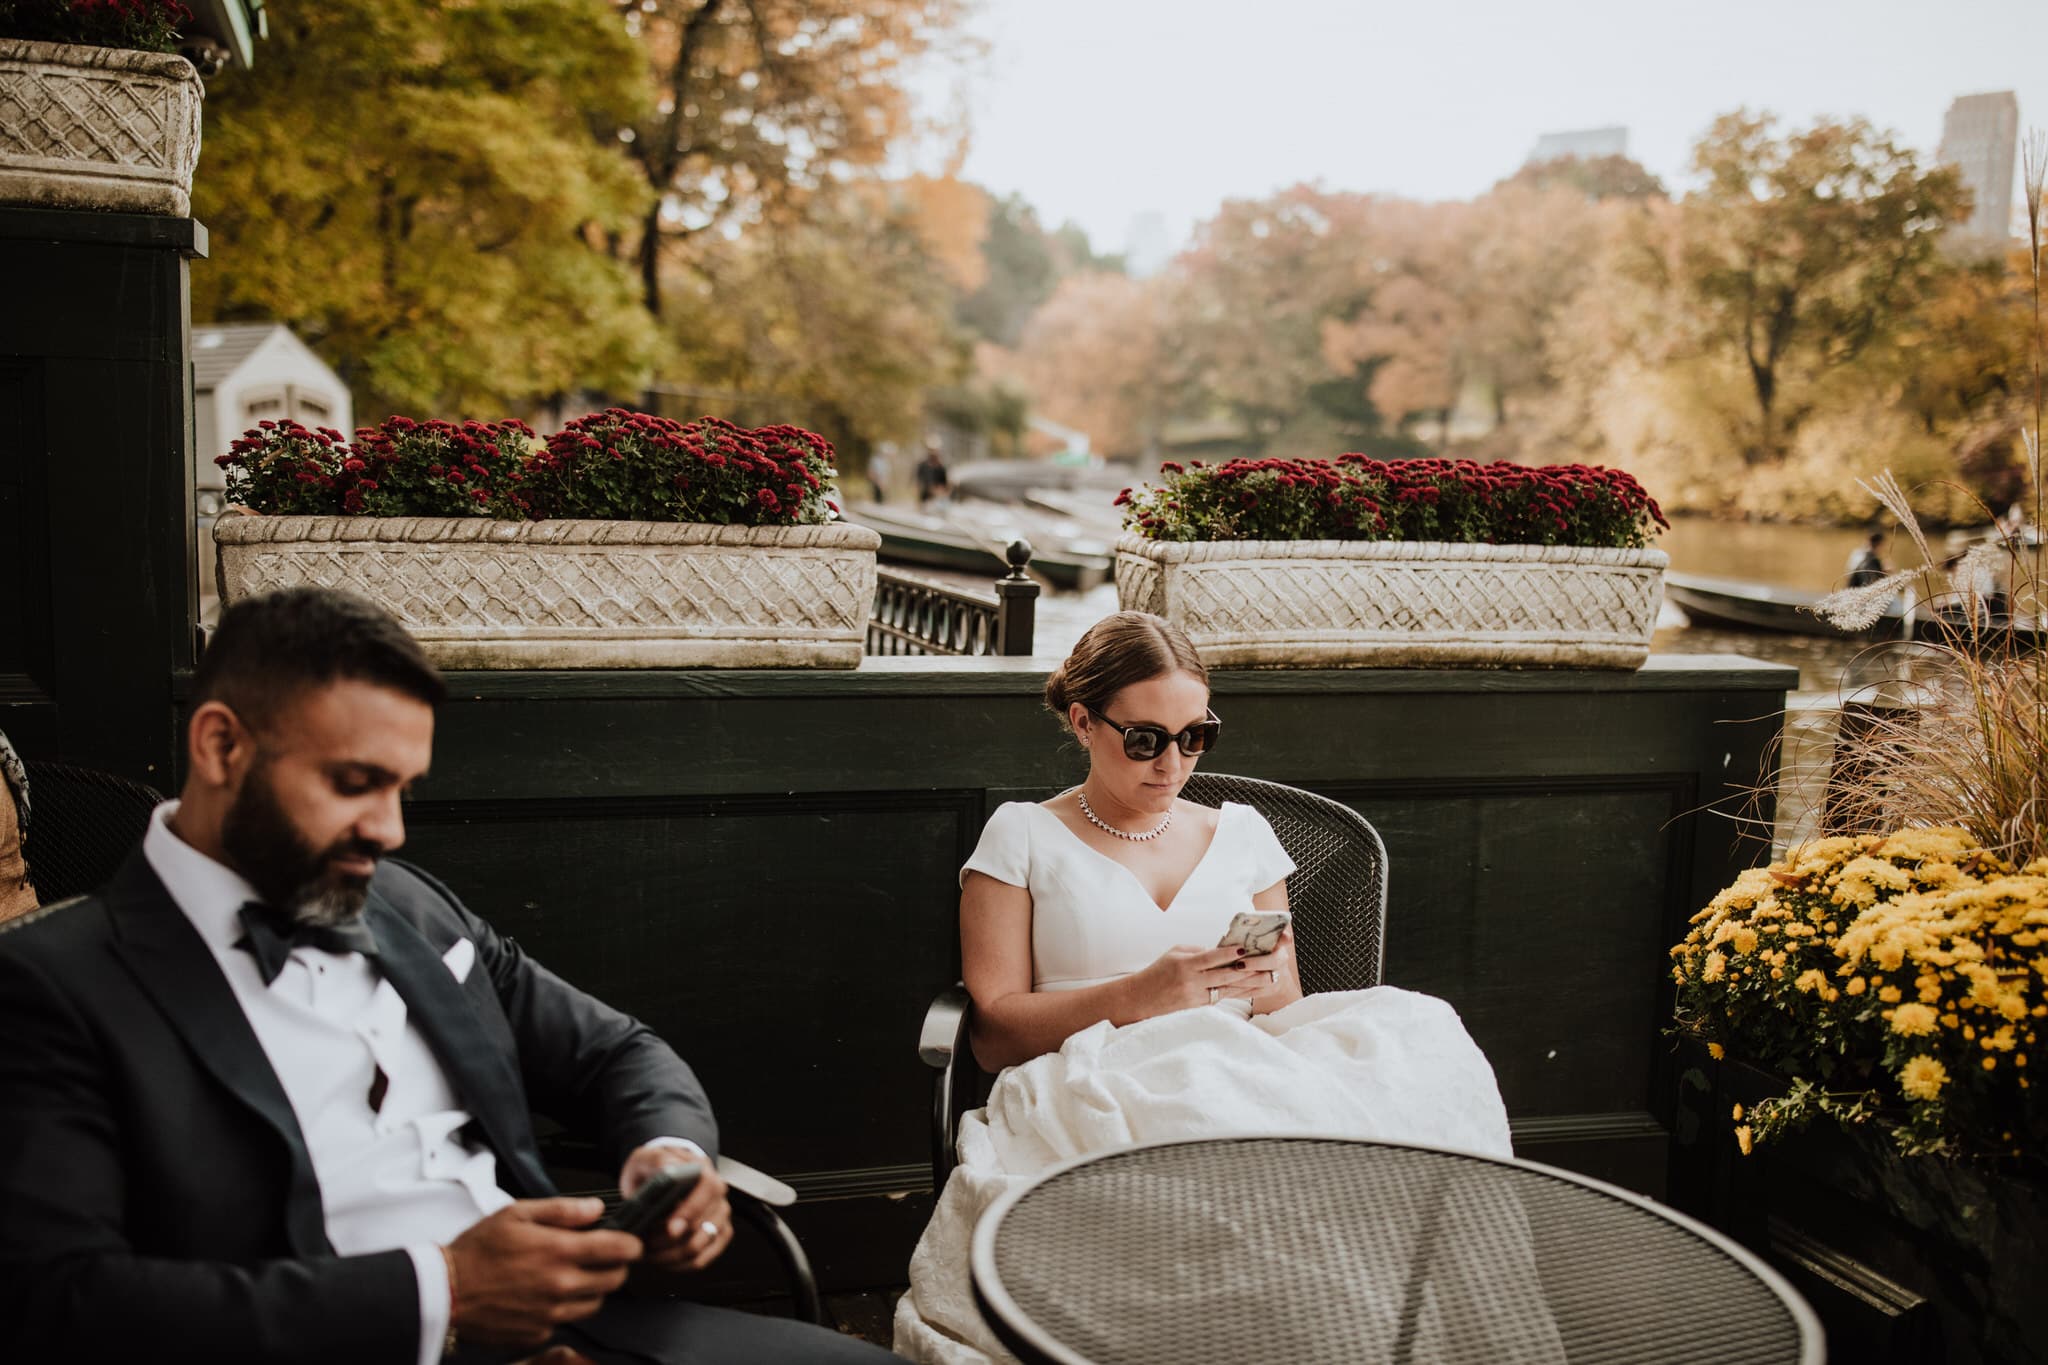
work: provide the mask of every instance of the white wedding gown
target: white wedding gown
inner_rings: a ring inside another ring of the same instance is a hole
[[[934,1365],[972,1365],[1012,1359],[981,1319],[969,1287],[968,1248],[974,1223],[996,1198],[1054,1162],[1131,1143],[1247,1132],[1341,1135],[1409,1141],[1499,1156],[1510,1155],[1509,1125],[1491,1068],[1448,1003],[1384,985],[1370,990],[1309,996],[1277,1012],[1249,1019],[1225,1007],[1193,1008],[1120,1028],[1101,1022],[1072,1035],[1059,1050],[1003,1072],[985,1109],[964,1116],[955,1169],[910,1263],[910,1288],[896,1306],[894,1347],[898,1354]],[[1138,971],[1176,944],[1215,944],[1234,915],[1294,868],[1265,819],[1248,806],[1225,804],[1211,846],[1170,905],[1162,911],[1130,870],[1087,845],[1044,806],[1014,802],[998,809],[962,874],[976,870],[1031,892],[1035,990],[1076,989]],[[1498,1359],[1558,1360],[1546,1347],[1531,1354],[1512,1349]]]

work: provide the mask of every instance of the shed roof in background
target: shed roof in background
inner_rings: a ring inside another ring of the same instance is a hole
[[[210,391],[231,374],[273,333],[284,329],[280,323],[196,325],[191,329],[195,392]]]

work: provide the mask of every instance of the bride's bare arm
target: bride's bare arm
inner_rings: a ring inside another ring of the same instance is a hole
[[[1220,998],[1251,998],[1270,983],[1264,973],[1242,970],[1239,949],[1181,946],[1170,950],[1141,972],[1102,985],[1067,991],[1033,991],[1030,892],[971,870],[962,889],[960,920],[964,980],[975,1007],[971,1042],[979,1065],[992,1072],[1055,1050],[1073,1033],[1104,1020],[1120,1025],[1208,1002],[1212,987]]]

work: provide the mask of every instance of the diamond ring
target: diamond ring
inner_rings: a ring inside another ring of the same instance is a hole
[[[699,1231],[708,1238],[714,1239],[719,1235],[720,1227],[715,1221],[705,1220],[699,1223]]]
[[[1219,994],[1219,988],[1214,987],[1210,987],[1208,991],[1209,1002],[1212,1006],[1218,1002]]]

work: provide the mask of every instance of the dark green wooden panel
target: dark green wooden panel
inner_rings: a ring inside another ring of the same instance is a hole
[[[24,635],[0,661],[0,724],[43,757],[71,758],[170,786],[177,747],[171,703],[172,678],[191,665],[196,598],[190,464],[189,259],[204,254],[204,230],[196,222],[143,216],[0,208],[0,406],[9,409],[0,423],[24,534],[0,547],[0,591],[19,593]]]
[[[1660,828],[1678,804],[1670,788],[1614,781],[1533,791],[1515,787],[1352,801],[1382,833],[1392,866],[1387,981],[1449,999],[1498,1071],[1510,1111],[1518,1117],[1602,1113],[1644,1108],[1656,1032],[1654,981],[1662,966],[1670,899],[1668,848]]]
[[[473,808],[433,802],[412,808],[408,852],[445,879],[475,908],[549,967],[644,1020],[674,1044],[700,1073],[721,1115],[728,1147],[781,1172],[858,1169],[913,1162],[923,1141],[924,1072],[910,1047],[932,992],[958,972],[949,887],[983,816],[978,792],[679,801],[499,802]]]

